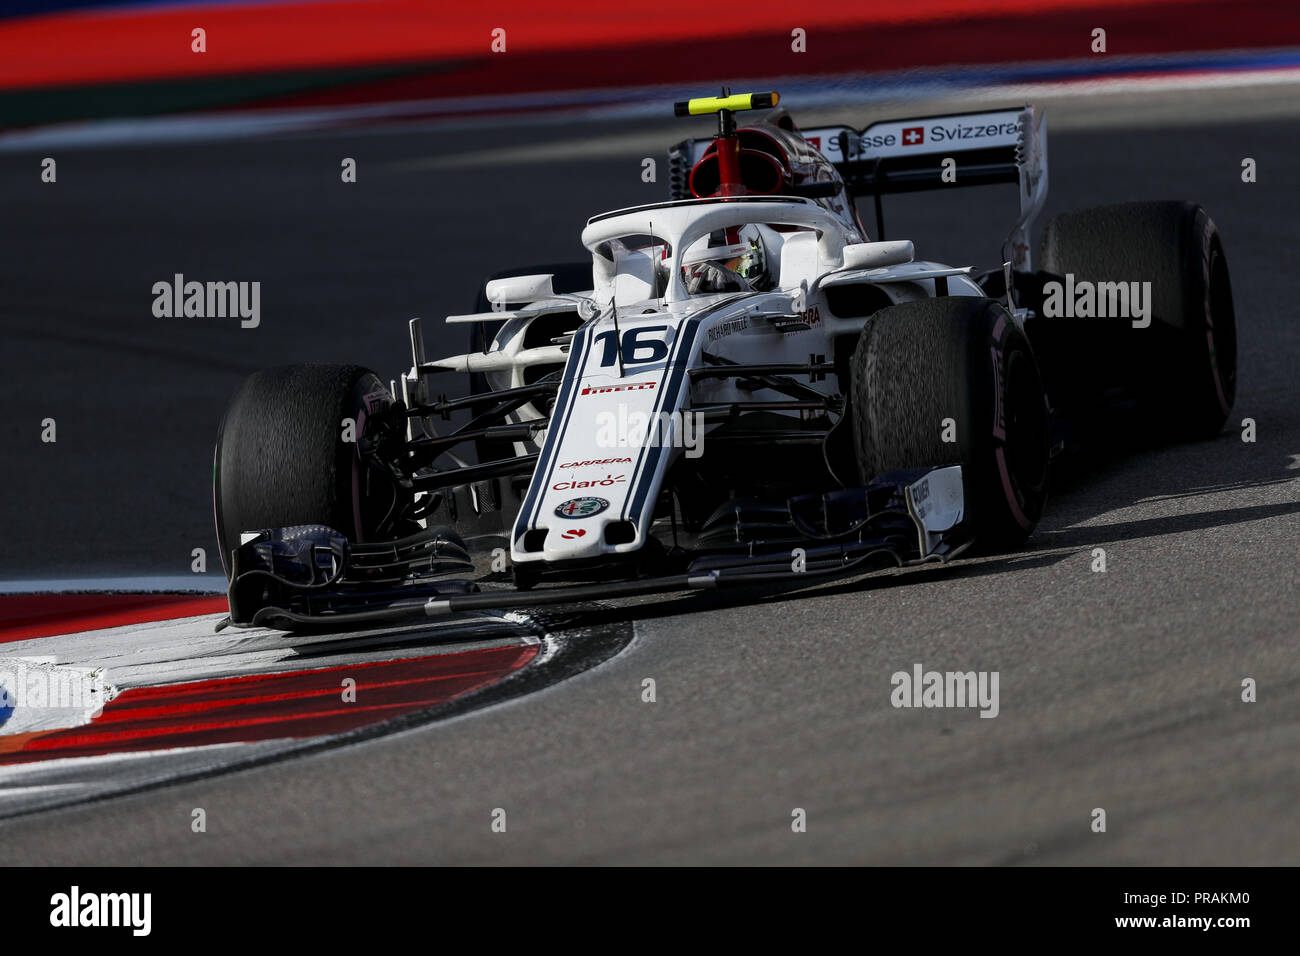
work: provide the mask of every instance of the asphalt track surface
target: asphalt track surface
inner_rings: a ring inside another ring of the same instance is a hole
[[[592,627],[633,627],[631,646],[607,662],[536,693],[438,723],[302,758],[0,824],[8,863],[928,863],[1227,864],[1300,863],[1300,650],[1296,575],[1300,519],[1300,413],[1295,399],[1300,336],[1292,261],[1300,219],[1295,120],[1221,111],[1202,121],[1193,102],[1160,128],[1077,123],[1051,138],[1052,212],[1098,202],[1183,197],[1204,202],[1222,230],[1231,266],[1241,339],[1239,398],[1219,439],[1100,462],[1062,484],[1025,552],[883,575],[750,602],[667,598],[595,615]],[[39,153],[0,156],[3,412],[0,421],[4,578],[187,573],[192,547],[213,548],[209,503],[212,437],[228,396],[247,372],[289,361],[359,361],[388,378],[407,365],[405,319],[466,310],[480,276],[501,266],[578,257],[577,231],[591,212],[662,198],[664,187],[640,182],[639,127],[613,126],[595,155],[573,159],[571,144],[591,130],[578,126],[350,131],[302,139],[59,152],[57,185],[39,183]],[[891,200],[890,237],[914,236],[927,258],[992,266],[1014,197],[995,189],[963,192],[957,216],[937,196]],[[262,325],[248,331],[232,320],[154,319],[150,286],[179,272],[188,278],[262,281]],[[913,667],[1000,672],[1000,713],[892,708],[890,674]],[[360,182],[340,184],[339,162],[356,156]],[[1259,182],[1241,183],[1242,157],[1258,160]],[[56,418],[58,443],[40,443],[40,421]],[[190,811],[206,808],[208,833],[190,833]],[[1242,678],[1258,681],[1258,703],[1240,702]],[[491,832],[493,808],[507,809],[507,833]],[[807,833],[791,832],[793,808],[807,810]],[[1239,422],[1254,418],[1258,441],[1242,443]],[[1107,573],[1091,572],[1093,548],[1106,549]],[[1107,832],[1089,829],[1096,807],[1107,810]],[[643,679],[656,680],[657,703],[642,702]],[[663,125],[663,145],[683,130]]]

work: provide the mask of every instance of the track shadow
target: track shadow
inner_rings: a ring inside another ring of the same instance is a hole
[[[1045,532],[1038,537],[1045,546],[1056,548],[1080,548],[1100,544],[1217,528],[1272,517],[1300,513],[1300,502],[1285,502],[1273,504],[1241,507],[1096,525],[1089,525]]]
[[[1213,494],[1287,484],[1299,477],[1295,452],[1277,454],[1269,446],[1242,443],[1230,425],[1216,438],[1192,442],[1148,445],[1137,444],[1131,435],[1118,435],[1112,445],[1098,437],[1087,451],[1071,453],[1054,462],[1051,478],[1051,499],[1039,531],[1050,530],[1065,516],[1075,523],[1091,516],[1142,502],[1187,499]]]
[[[1099,524],[1086,523],[1098,516],[1147,502],[1184,500],[1223,493],[1288,484],[1300,476],[1289,467],[1296,455],[1268,456],[1266,463],[1256,454],[1232,455],[1241,448],[1230,430],[1214,440],[1144,449],[1122,446],[1072,457],[1054,478],[1062,507],[1054,512],[1050,501],[1047,515],[1024,551],[972,560],[959,558],[948,564],[919,566],[904,573],[876,572],[775,589],[770,585],[680,595],[615,607],[594,608],[582,611],[583,624],[596,627],[635,620],[651,620],[776,601],[789,602],[904,587],[935,578],[978,578],[1052,566],[1083,550],[1097,545],[1205,530],[1300,513],[1300,501],[1249,505]]]
[[[659,599],[617,606],[592,606],[579,612],[583,626],[598,627],[627,622],[663,619],[690,614],[775,602],[789,603],[846,594],[858,594],[915,586],[919,577],[970,577],[1052,565],[1069,557],[1069,551],[1049,554],[1015,554],[969,564],[954,563],[916,566],[901,574],[884,571],[851,574],[844,578],[828,577],[804,584],[795,583],[785,588],[775,587],[770,583],[748,587],[737,586],[715,591],[680,593]]]

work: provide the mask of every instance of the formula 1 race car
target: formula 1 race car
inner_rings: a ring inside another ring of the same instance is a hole
[[[1222,429],[1235,391],[1235,325],[1228,270],[1218,231],[1204,209],[1187,202],[1128,203],[1063,214],[1046,225],[1037,262],[1030,258],[1030,228],[1048,193],[1044,119],[1029,107],[801,131],[773,93],[733,95],[676,103],[678,116],[716,115],[717,133],[670,149],[671,199],[594,215],[581,233],[590,261],[503,272],[484,284],[475,313],[445,319],[472,332],[469,352],[430,361],[421,319],[410,321],[413,367],[390,386],[362,367],[305,365],[259,371],[237,391],[221,426],[215,453],[215,518],[234,624],[297,628],[745,584],[796,587],[833,575],[1017,547],[1031,534],[1045,506],[1051,458],[1086,436],[1125,430],[1156,442],[1210,436]],[[912,241],[883,239],[882,194],[993,183],[1016,184],[1021,207],[997,267],[984,273],[915,258]],[[856,200],[873,197],[877,239],[869,239]],[[459,381],[468,394],[449,398],[431,382]]]

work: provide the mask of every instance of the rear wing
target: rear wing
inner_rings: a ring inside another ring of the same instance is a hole
[[[1046,200],[1048,181],[1046,133],[1042,115],[1029,107],[877,122],[860,131],[847,127],[825,127],[801,131],[804,138],[832,162],[854,197],[871,195],[875,200],[878,238],[885,238],[881,195],[944,188],[1008,183],[1018,185],[1020,214],[1004,244],[1003,261],[1010,261],[1016,271],[1031,271],[1030,226]]]
[[[1029,235],[1032,222],[1045,203],[1048,187],[1047,142],[1043,117],[1029,105],[1017,108],[881,121],[860,130],[845,125],[799,130],[804,139],[833,164],[853,197],[873,196],[878,239],[885,239],[882,195],[946,188],[1006,183],[1018,186],[1020,214],[1003,245],[1002,258],[1019,271],[1032,271]],[[685,141],[669,151],[674,194],[684,189],[685,174],[708,146],[710,139]]]

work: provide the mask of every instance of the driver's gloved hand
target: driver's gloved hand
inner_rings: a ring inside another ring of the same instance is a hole
[[[735,292],[745,291],[747,287],[745,280],[736,272],[714,263],[705,262],[696,266],[687,282],[687,292],[692,295],[704,293]]]

